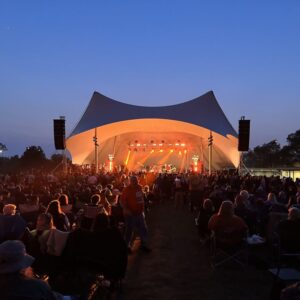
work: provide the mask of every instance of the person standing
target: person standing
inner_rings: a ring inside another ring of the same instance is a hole
[[[143,193],[142,186],[140,185],[136,176],[131,176],[130,180],[130,184],[123,189],[121,200],[121,204],[123,208],[123,212],[125,221],[125,239],[128,249],[129,255],[132,251],[130,246],[133,232],[137,231],[141,239],[141,249],[145,252],[150,252],[151,250],[148,246],[148,232],[145,220],[144,208],[145,209]]]

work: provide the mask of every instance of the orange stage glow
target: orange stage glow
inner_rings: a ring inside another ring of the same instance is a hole
[[[109,171],[112,171],[113,169],[113,161],[109,161]]]
[[[125,164],[127,167],[129,159],[130,158],[131,150],[129,150],[125,161]]]
[[[151,152],[144,156],[139,162],[139,163],[143,165],[147,160],[150,156],[152,152],[151,150]]]

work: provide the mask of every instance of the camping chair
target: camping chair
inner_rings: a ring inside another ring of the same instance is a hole
[[[276,272],[275,276],[280,277],[281,270],[283,267],[283,262],[286,264],[284,269],[290,269],[285,267],[291,265],[291,267],[294,267],[293,263],[299,258],[300,258],[300,249],[296,248],[292,250],[287,248],[286,247],[282,239],[278,233],[274,232],[273,235],[273,242],[274,240],[273,246],[275,250],[276,260]],[[296,240],[295,243],[296,245]],[[299,245],[299,240],[298,243]]]
[[[273,234],[273,245],[275,252],[275,266],[268,271],[274,276],[273,285],[271,291],[270,299],[279,299],[278,296],[281,290],[285,287],[293,283],[300,281],[300,271],[295,268],[295,263],[298,258],[300,258],[300,251],[289,251],[285,248],[280,235],[275,232]]]
[[[212,267],[216,268],[228,262],[234,262],[243,267],[248,266],[248,254],[247,233],[235,232],[228,232],[224,231],[217,231],[219,232],[212,231],[210,239],[211,263]],[[234,243],[227,243],[223,241],[234,241]]]

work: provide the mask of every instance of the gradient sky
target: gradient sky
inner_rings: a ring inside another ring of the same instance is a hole
[[[66,115],[68,135],[84,111],[94,91],[123,102],[152,106],[173,104],[192,99],[212,89],[232,125],[237,129],[239,119],[243,115],[251,119],[251,147],[276,139],[284,145],[287,135],[300,127],[300,0],[293,0],[248,0],[225,1],[127,0],[86,1],[36,0],[0,0],[0,140],[9,150],[6,155],[22,154],[27,145],[41,145],[49,156],[54,153],[52,119]]]

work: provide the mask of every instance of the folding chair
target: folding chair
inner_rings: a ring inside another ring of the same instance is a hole
[[[280,274],[283,266],[282,264],[284,260],[286,264],[288,259],[290,262],[293,258],[294,263],[296,259],[300,258],[300,249],[295,249],[294,251],[288,250],[285,247],[280,236],[280,235],[275,232],[273,234],[274,243],[273,246],[275,247],[276,255],[276,273],[276,277],[280,277]],[[284,269],[290,269],[285,266]],[[294,265],[291,266],[294,267]]]
[[[248,266],[248,246],[246,238],[247,238],[247,233],[235,232],[228,232],[224,231],[218,232],[212,231],[210,239],[211,263],[212,267],[216,268],[226,263],[230,262],[234,262],[243,267]],[[227,243],[223,241],[235,241],[235,243]]]

